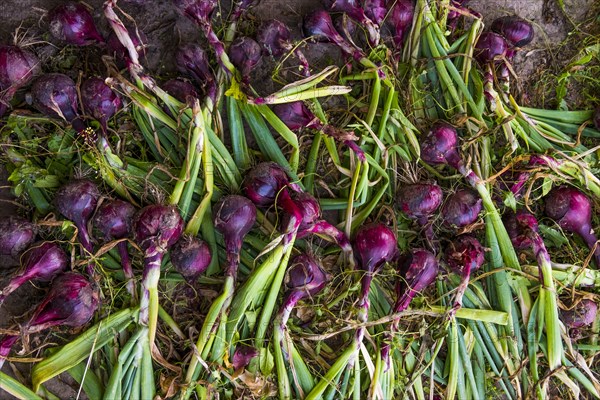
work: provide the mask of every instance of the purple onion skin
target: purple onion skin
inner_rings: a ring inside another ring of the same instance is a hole
[[[485,252],[483,247],[475,237],[468,235],[461,235],[452,242],[451,242],[446,251],[446,261],[449,267],[456,273],[462,276],[469,276],[471,272],[475,271],[483,265]]]
[[[590,199],[584,194],[574,187],[564,185],[553,189],[545,198],[545,214],[552,219],[556,221],[561,228],[566,231],[578,234],[586,243],[590,249],[594,249],[597,239],[591,226],[592,206]],[[600,267],[600,249],[596,249],[594,256],[597,267]]]
[[[99,294],[90,281],[81,274],[73,272],[66,272],[56,278],[53,282],[50,290],[42,302],[37,308],[32,317],[26,326],[25,332],[30,333],[38,332],[57,325],[73,327],[81,327],[91,320],[99,305]]]
[[[595,321],[598,309],[597,303],[589,299],[583,299],[573,308],[569,310],[565,310],[561,311],[561,318],[562,320],[568,328],[577,329],[590,325]]]
[[[98,207],[94,215],[92,224],[96,239],[106,242],[131,237],[133,221],[136,211],[136,207],[125,201],[116,199],[104,202]],[[127,241],[122,241],[117,244],[117,248],[121,259],[121,264],[124,272],[125,278],[129,280],[127,288],[133,296],[135,292],[135,288],[133,280],[134,276],[128,251]]]
[[[258,164],[249,171],[245,178],[242,186],[242,190],[247,198],[248,198],[257,206],[263,208],[272,206],[275,202],[277,197],[281,190],[290,184],[289,178],[285,171],[277,164],[273,162],[265,162]]]
[[[95,43],[104,43],[104,40],[98,31],[91,15],[86,7],[79,3],[71,2],[67,2],[56,7],[49,12],[48,16],[50,33],[57,39],[72,45],[83,46]]]
[[[397,266],[399,274],[401,278],[398,280],[395,288],[397,300],[394,307],[394,312],[397,313],[406,310],[414,297],[421,291],[431,284],[437,277],[439,270],[439,265],[434,255],[429,251],[422,249],[414,249],[406,254],[401,256]]]
[[[363,0],[363,8],[366,15],[373,22],[378,25],[382,24],[387,14],[387,8],[385,4],[387,2],[384,0]]]
[[[352,42],[357,29],[357,23],[349,17],[345,13],[333,19],[334,27],[340,34],[343,38],[349,42]]]
[[[394,33],[393,38],[394,43],[397,48],[402,48],[409,32],[412,26],[415,11],[415,7],[412,0],[398,0],[395,4],[390,14],[388,22],[391,26]]]
[[[410,218],[415,219],[421,224],[425,223],[428,217],[432,215],[439,207],[442,203],[443,197],[442,189],[437,184],[420,183],[416,183],[402,186],[398,191],[396,195],[396,207]]]
[[[239,264],[239,255],[242,245],[243,239],[253,226],[256,219],[256,208],[252,202],[247,197],[236,195],[228,195],[220,199],[213,209],[213,220],[215,229],[223,235],[227,256],[228,265],[225,272],[227,276],[235,277],[237,274],[237,268]]]
[[[84,110],[92,115],[95,119],[99,121],[104,133],[106,133],[108,120],[114,116],[122,107],[122,103],[120,97],[107,85],[103,79],[99,78],[89,78],[81,85],[81,99]]]
[[[79,180],[75,180],[62,186],[56,193],[54,199],[55,207],[62,215],[75,224],[78,230],[78,237],[84,249],[91,253],[93,248],[87,228],[87,225],[95,210],[100,196],[99,188],[93,182],[83,179]]]
[[[282,232],[286,233],[290,233],[285,229],[289,229],[290,225],[295,225],[294,222],[297,222],[297,238],[301,238],[306,236],[311,233],[316,224],[319,220],[321,216],[321,210],[318,201],[311,194],[304,192],[291,192],[290,195],[291,201],[295,204],[294,212],[290,213],[286,206],[283,204],[284,213],[281,219]],[[297,217],[299,214],[299,221],[293,221],[292,219]]]
[[[203,88],[207,96],[214,102],[217,92],[217,87],[215,82],[215,78],[210,66],[208,56],[204,50],[198,44],[189,43],[180,47],[176,54],[176,64],[179,71],[190,76],[196,84]]]
[[[164,83],[162,87],[167,93],[179,101],[188,105],[188,106],[192,106],[195,99],[199,99],[200,98],[199,94],[194,85],[189,82],[179,79],[171,79]]]
[[[493,32],[483,32],[480,36],[476,44],[474,52],[475,58],[482,64],[492,63],[502,56],[506,56],[509,46],[505,38],[498,34]]]
[[[59,245],[53,242],[43,242],[32,245],[23,255],[21,260],[22,264],[22,269],[9,283],[2,291],[0,298],[0,304],[2,304],[6,297],[28,281],[45,282],[50,281],[59,274],[65,271],[69,266],[69,258]]]
[[[8,216],[10,217],[0,219],[0,255],[16,258],[27,248],[33,243],[37,234],[37,229],[35,225],[23,218],[15,216]]]
[[[510,16],[506,16],[495,19],[492,23],[491,27],[491,31],[503,36],[505,39],[515,47],[522,47],[530,43],[534,37],[534,30],[532,24],[525,20],[515,15]]]
[[[96,238],[104,242],[130,237],[132,233],[132,226],[134,217],[136,212],[136,207],[125,201],[116,199],[103,202],[97,209],[93,219],[92,223]]]
[[[247,77],[254,69],[261,59],[261,54],[262,50],[260,45],[254,40],[248,37],[238,37],[231,45],[228,52],[231,63],[241,72],[243,79],[247,81]]]
[[[248,366],[253,359],[258,356],[259,352],[256,348],[243,344],[238,344],[236,348],[232,357],[232,366],[235,371],[239,370]]]
[[[414,297],[421,291],[435,281],[439,271],[439,265],[434,255],[428,251],[423,249],[414,249],[400,256],[397,267],[400,277],[395,286],[396,296],[397,299],[393,308],[393,313],[398,313],[406,310]],[[390,358],[391,342],[394,334],[398,329],[399,318],[395,317],[393,320],[389,331],[386,335],[385,343],[381,349],[381,356],[386,372],[390,365]]]
[[[293,48],[290,42],[291,35],[289,30],[285,24],[277,20],[270,20],[262,23],[257,32],[256,36],[256,40],[262,47],[263,55],[267,56],[269,55],[278,58]]]
[[[379,31],[376,23],[375,25],[372,20],[367,17],[365,11],[358,2],[357,0],[323,0],[323,3],[327,9],[336,12],[343,12],[356,21],[367,30],[369,41],[372,45],[377,45],[379,41]]]
[[[217,0],[173,0],[174,6],[181,12],[200,25],[210,23],[210,19],[214,10],[217,5]]]
[[[26,335],[42,331],[49,328],[57,326],[81,327],[91,320],[99,305],[99,293],[95,288],[83,275],[72,272],[68,272],[59,276],[54,280],[50,290],[34,312],[30,320],[21,327],[21,331]],[[0,342],[0,369],[10,353],[11,348],[20,337],[16,335],[9,335],[2,338]]]
[[[33,106],[42,113],[50,117],[57,118],[61,118],[72,124],[75,129],[79,132],[83,131],[85,127],[79,118],[78,113],[78,93],[74,81],[69,77],[63,74],[57,73],[51,73],[40,76],[33,84],[31,90]]]
[[[471,224],[477,220],[482,208],[482,200],[473,190],[467,189],[460,189],[448,197],[448,198],[442,207],[441,212],[444,224],[450,227],[462,228]]]
[[[521,250],[531,248],[533,245],[533,241],[530,232],[538,232],[538,222],[535,216],[524,210],[520,210],[515,213],[509,211],[504,214],[503,219],[503,223],[507,231],[513,245],[517,249]]]
[[[156,205],[150,205],[139,211],[134,218],[133,229],[134,239],[141,249],[146,253],[151,253],[157,250],[163,254],[180,239],[184,228],[184,222],[178,211],[174,206]]]
[[[300,300],[309,296],[314,296],[320,292],[326,285],[329,280],[329,276],[323,269],[320,263],[312,256],[303,252],[291,259],[289,264],[285,283],[287,291],[279,311],[277,319],[279,323],[279,329],[283,329],[286,325],[292,310]]]
[[[302,101],[278,104],[273,106],[273,111],[290,130],[297,132],[304,128],[315,129],[320,129],[323,127],[318,119],[308,108]]]
[[[181,274],[190,284],[194,283],[208,268],[211,262],[212,258],[210,249],[207,243],[197,238],[189,236],[183,236],[173,247],[170,252],[171,263],[177,272]]]
[[[344,40],[334,28],[330,15],[324,10],[317,10],[305,16],[303,23],[304,36],[311,37],[316,41],[337,43]]]
[[[425,136],[421,143],[421,157],[427,164],[434,165],[447,164],[456,169],[463,163],[458,152],[458,136],[455,128],[451,125],[443,121],[439,121],[433,125],[429,132]]]
[[[373,223],[360,228],[356,234],[354,241],[354,247],[357,260],[359,267],[368,273],[372,274],[376,272],[382,267],[384,263],[389,262],[397,255],[397,241],[396,236],[393,231],[383,224],[379,223]]]
[[[5,45],[7,46],[0,46],[0,91],[3,93],[0,96],[0,117],[5,113],[9,103],[18,89],[28,84],[41,71],[39,59],[31,52],[16,46]]]

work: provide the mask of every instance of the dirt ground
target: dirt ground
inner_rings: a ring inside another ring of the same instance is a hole
[[[486,24],[501,15],[516,14],[532,21],[536,27],[536,38],[526,51],[520,53],[514,67],[525,91],[535,88],[539,78],[540,70],[551,70],[559,71],[573,54],[568,48],[558,46],[573,29],[575,25],[594,17],[594,0],[565,0],[566,13],[561,10],[557,0],[473,0],[468,4],[472,9],[483,14]],[[155,76],[166,77],[174,74],[174,52],[178,43],[202,37],[194,25],[175,11],[170,0],[122,1],[119,5],[135,19],[139,28],[149,37],[149,48],[147,54],[147,65]],[[28,37],[38,40],[50,40],[43,19],[44,12],[65,1],[62,0],[2,0],[0,6],[0,43],[12,42],[12,37],[19,26],[21,34],[26,30]],[[242,26],[242,30],[252,31],[260,20],[276,18],[287,24],[297,38],[301,36],[301,16],[319,5],[319,0],[295,0],[291,2],[278,0],[262,0]],[[22,289],[10,297],[0,310],[0,328],[6,328],[12,325],[38,301],[43,291],[28,286]],[[326,63],[337,54],[331,45],[319,44],[309,52],[309,56],[315,64]],[[7,200],[9,191],[5,187],[5,173],[0,170],[0,200],[0,218],[15,212],[16,207]],[[49,388],[62,398],[75,398],[77,393],[70,382],[58,382]],[[94,10],[93,14],[102,33],[107,34],[108,28],[102,17],[101,0],[86,1]],[[59,51],[59,47],[48,44],[39,46],[47,61]],[[6,262],[0,259],[0,285],[4,285],[13,269],[5,266]],[[270,91],[269,75],[256,77],[266,82],[262,90]],[[29,369],[28,365],[20,365],[19,373],[26,377]],[[14,376],[14,371],[8,362],[2,370]],[[0,393],[0,399],[11,398],[5,393]],[[220,12],[226,13],[228,9],[224,4]]]

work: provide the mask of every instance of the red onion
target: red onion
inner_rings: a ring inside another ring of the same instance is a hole
[[[50,33],[57,39],[73,45],[82,46],[94,43],[104,43],[104,40],[97,30],[92,17],[89,11],[83,4],[72,2],[67,2],[56,7],[49,12],[48,16]]]
[[[278,195],[285,187],[289,186],[297,190],[297,185],[290,186],[289,178],[285,171],[277,164],[273,162],[263,162],[258,164],[249,171],[243,182],[242,189],[245,195],[258,207],[268,207],[273,205]]]
[[[533,215],[525,211],[521,210],[520,212],[514,213],[510,211],[506,212],[503,217],[503,223],[506,228],[512,243],[515,248],[520,250],[530,248],[533,244],[530,232],[538,232],[538,221]]]
[[[213,220],[215,229],[223,235],[227,256],[227,267],[225,271],[227,276],[236,277],[239,263],[240,252],[245,235],[250,231],[254,224],[256,219],[256,209],[254,205],[248,198],[237,195],[229,195],[221,198],[217,204],[213,207]]]
[[[40,73],[40,63],[37,57],[31,52],[16,46],[2,45],[0,48],[0,90],[2,94],[0,97],[0,116],[4,115],[9,103],[18,89],[26,85],[32,80],[34,76]]]
[[[92,223],[96,238],[106,243],[106,242],[130,237],[132,233],[132,226],[133,220],[136,210],[134,206],[127,202],[118,199],[104,202],[97,209],[93,219]],[[133,295],[134,291],[133,272],[129,255],[126,241],[120,241],[117,245],[125,278],[129,280],[128,287],[129,292]]]
[[[106,133],[108,120],[114,116],[118,110],[122,107],[122,103],[120,97],[107,85],[103,79],[99,78],[89,78],[81,85],[81,100],[85,111],[93,116],[100,124],[104,133]]]
[[[443,121],[439,121],[433,125],[421,144],[421,158],[427,163],[431,165],[448,164],[457,170],[462,163],[462,160],[459,154],[457,145],[458,139],[456,129],[451,125]]]
[[[474,52],[475,58],[482,64],[492,63],[502,56],[506,56],[508,48],[509,47],[507,41],[501,35],[491,32],[483,32],[480,36],[476,44]]]
[[[58,326],[81,327],[91,320],[98,307],[99,301],[99,294],[97,290],[83,275],[73,272],[68,272],[59,276],[53,281],[50,291],[36,309],[30,320],[21,327],[21,331],[26,335],[38,332],[53,327]],[[9,353],[12,346],[19,336],[5,336],[0,343],[0,368]]]
[[[263,55],[269,55],[277,58],[282,56],[287,52],[294,51],[294,53],[300,62],[303,74],[307,76],[309,75],[309,69],[308,62],[299,48],[294,48],[294,46],[290,39],[290,32],[286,25],[277,20],[270,20],[262,23],[257,32],[256,37],[256,41],[259,43],[263,50]]]
[[[201,98],[195,86],[190,83],[190,82],[179,79],[171,79],[164,83],[162,87],[167,93],[179,101],[183,103],[188,104],[188,106],[192,106],[195,99]]]
[[[64,185],[56,192],[54,200],[56,208],[61,214],[74,223],[78,230],[78,237],[84,249],[91,253],[93,249],[88,232],[87,225],[95,210],[100,194],[98,188],[93,182],[83,179],[71,181]]]
[[[199,24],[209,23],[213,12],[217,5],[217,0],[173,0],[173,3],[177,9],[194,21]]]
[[[379,223],[374,223],[360,227],[354,239],[354,249],[358,266],[364,273],[362,280],[362,288],[360,305],[366,305],[368,309],[368,295],[371,281],[373,277],[386,262],[390,262],[397,255],[397,241],[396,236],[393,231],[383,224]]]
[[[443,194],[442,190],[438,185],[426,183],[417,183],[413,184],[402,185],[397,191],[395,206],[410,218],[415,219],[422,225],[426,223],[428,218],[438,209],[442,202],[443,198]]]
[[[0,256],[10,256],[14,258],[18,258],[22,251],[29,247],[29,246],[35,239],[37,233],[37,229],[35,225],[23,218],[15,216],[11,216],[0,219]]]
[[[567,327],[577,329],[590,325],[595,321],[597,313],[598,307],[597,303],[589,299],[583,299],[571,309],[561,311],[561,318]]]
[[[311,37],[315,40],[323,42],[330,42],[336,44],[345,54],[353,56],[356,58],[361,58],[362,54],[354,48],[345,40],[341,36],[334,28],[330,15],[325,10],[317,10],[304,17],[303,26],[303,30],[306,37]]]
[[[238,344],[236,348],[232,357],[232,365],[235,371],[239,370],[249,365],[252,360],[253,359],[258,356],[259,352],[256,348],[248,345],[242,344]]]
[[[362,25],[367,30],[370,44],[374,46],[379,43],[379,30],[377,25],[366,16],[365,11],[359,4],[357,0],[323,0],[323,2],[328,9],[335,12],[343,12]]]
[[[570,186],[564,185],[553,189],[546,197],[545,202],[545,212],[547,216],[555,220],[563,230],[578,234],[583,239],[590,249],[593,249],[597,241],[591,225],[592,207],[591,201],[587,196],[577,189]],[[600,268],[600,248],[597,248],[594,254],[596,266]]]
[[[0,304],[2,304],[6,297],[28,281],[46,282],[50,282],[54,277],[63,272],[69,267],[69,258],[59,245],[53,242],[43,242],[32,245],[23,255],[21,260],[22,264],[22,269],[17,275],[13,277],[9,283],[2,291],[0,298]]]
[[[382,24],[387,14],[387,8],[385,4],[387,2],[384,0],[363,0],[363,8],[366,15],[373,22],[378,25]]]
[[[446,250],[446,262],[453,272],[461,276],[461,282],[457,289],[453,312],[462,306],[462,299],[467,288],[471,273],[479,269],[484,262],[484,248],[475,237],[468,235],[462,235],[449,244]]]
[[[238,37],[231,45],[228,52],[230,61],[240,72],[244,83],[248,83],[250,74],[261,60],[261,47],[254,39],[247,37]]]
[[[78,112],[78,96],[76,87],[74,81],[66,75],[57,73],[51,73],[40,76],[33,84],[31,90],[33,105],[37,110],[50,117],[57,118],[61,118],[72,124],[74,129],[81,133],[85,128],[83,122],[79,119]]]
[[[178,50],[176,54],[176,64],[179,71],[188,75],[194,80],[194,82],[202,87],[206,94],[213,102],[216,99],[217,89],[215,78],[209,63],[208,56],[204,50],[198,45],[189,43],[191,44],[182,45]]]
[[[211,262],[212,257],[208,244],[198,238],[189,236],[184,236],[172,247],[170,254],[171,263],[177,272],[181,274],[186,281],[192,284],[207,270]]]
[[[491,30],[496,33],[501,35],[515,47],[522,47],[530,43],[534,37],[534,30],[531,23],[515,15],[510,16],[506,16],[495,19],[492,23]]]
[[[482,208],[482,200],[473,190],[467,189],[460,189],[448,197],[442,208],[441,212],[444,224],[451,227],[462,228],[471,224],[477,220]]]
[[[401,48],[404,44],[406,38],[409,33],[412,26],[415,10],[415,8],[413,0],[397,0],[394,5],[388,21],[392,28],[393,33],[393,41],[397,48]]]
[[[396,301],[393,308],[393,313],[398,313],[406,310],[414,297],[421,291],[431,284],[437,277],[439,270],[439,265],[434,255],[428,251],[423,249],[414,249],[409,252],[401,256],[397,266],[399,274],[395,289],[396,293]],[[389,360],[391,343],[394,333],[398,330],[399,318],[394,318],[390,327],[390,331],[386,336],[386,343],[381,349],[382,359],[386,368],[389,368]]]

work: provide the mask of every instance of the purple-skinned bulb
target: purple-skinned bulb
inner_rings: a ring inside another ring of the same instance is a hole
[[[261,47],[254,39],[247,37],[238,37],[231,45],[228,52],[231,63],[240,71],[244,80],[247,81],[249,75],[254,69],[261,59]]]
[[[468,189],[459,189],[448,197],[442,207],[441,212],[444,224],[450,227],[462,228],[471,224],[477,220],[482,208],[482,201],[478,194],[472,190]]]
[[[26,219],[15,216],[11,216],[0,219],[0,256],[9,256],[14,258],[18,258],[22,252],[32,244],[37,234],[37,226]]]
[[[567,185],[563,185],[556,188],[552,189],[545,199],[545,214],[552,219],[556,221],[561,228],[566,231],[579,234],[591,250],[596,245],[597,239],[591,226],[592,206],[590,199],[586,195],[576,188]],[[596,266],[600,268],[600,248],[596,248],[594,255]]]
[[[31,52],[16,46],[2,45],[0,49],[0,117],[5,113],[9,106],[9,103],[14,96],[17,90],[26,85],[41,71],[39,59]]]
[[[515,15],[499,17],[493,21],[491,27],[491,31],[501,35],[515,47],[522,47],[530,43],[534,37],[534,32],[533,25],[529,22]]]
[[[172,0],[173,4],[179,11],[193,20],[198,24],[204,24],[209,23],[213,13],[217,5],[217,0]]]
[[[85,127],[78,114],[78,95],[75,83],[71,78],[66,75],[58,73],[50,73],[43,75],[36,79],[31,88],[32,100],[32,104],[37,110],[50,117],[63,119],[72,124],[74,129],[81,133]]]
[[[103,79],[99,78],[89,78],[81,85],[81,99],[84,111],[91,114],[100,124],[104,133],[106,133],[108,120],[113,117],[122,106],[121,98],[107,85]]]
[[[289,30],[285,24],[277,20],[270,20],[262,23],[257,32],[256,37],[256,41],[262,46],[264,55],[271,55],[274,57],[280,57],[292,48],[290,41],[291,35]]]
[[[104,40],[98,31],[89,10],[82,4],[74,2],[67,2],[56,7],[48,13],[49,27],[50,33],[57,39],[72,45],[83,46],[95,43],[104,43]]]
[[[461,158],[458,152],[458,135],[456,129],[451,125],[443,121],[438,121],[431,128],[422,140],[421,145],[421,157],[427,164],[432,165],[447,164],[458,170],[462,162]]]
[[[396,197],[396,207],[410,218],[418,221],[422,225],[427,222],[427,218],[433,214],[439,207],[442,203],[443,197],[442,189],[438,185],[431,183],[416,183],[414,184],[402,185],[398,190]]]
[[[216,99],[217,89],[215,78],[209,63],[208,55],[198,44],[189,43],[181,46],[176,53],[176,64],[179,71],[191,77],[195,83],[201,87],[209,98],[214,101]]]
[[[568,328],[578,329],[590,325],[595,321],[598,309],[597,303],[590,299],[583,299],[569,310],[565,310],[561,311],[561,318],[562,320]]]
[[[392,230],[383,224],[379,223],[373,223],[360,228],[355,237],[353,243],[358,264],[360,268],[368,273],[373,274],[382,267],[385,262],[391,262],[397,253],[397,241],[396,236]]]
[[[363,8],[367,17],[377,25],[381,25],[386,17],[387,13],[386,0],[363,0]]]
[[[296,101],[294,102],[278,104],[273,106],[273,111],[290,130],[297,132],[304,128],[315,129],[321,129],[323,126],[320,121],[308,108],[302,101]]]
[[[290,180],[284,169],[274,162],[263,162],[258,164],[249,171],[243,182],[242,189],[245,195],[258,207],[268,207],[273,205],[281,190],[290,184]]]
[[[169,95],[173,97],[177,100],[188,105],[188,106],[192,106],[195,99],[199,99],[199,94],[194,85],[187,81],[180,79],[172,79],[165,82],[162,87]]]
[[[527,249],[532,247],[533,241],[530,232],[538,233],[538,222],[535,216],[524,210],[520,210],[515,213],[508,210],[503,216],[503,223],[515,249]]]
[[[256,348],[245,344],[237,344],[236,348],[232,357],[232,366],[236,371],[249,365],[252,360],[253,359],[258,356],[259,352]]]
[[[393,309],[395,313],[406,310],[414,297],[433,282],[437,277],[439,270],[439,265],[434,255],[429,251],[422,249],[414,249],[400,257],[397,267],[400,278],[398,280],[395,289],[397,299]]]
[[[493,32],[483,32],[480,36],[476,44],[474,52],[475,57],[480,64],[485,64],[494,62],[503,56],[506,56],[509,47],[505,38],[498,34]]]
[[[321,42],[330,42],[336,44],[345,54],[354,56],[360,58],[356,51],[337,31],[334,26],[330,15],[324,10],[318,10],[306,15],[303,21],[303,30],[305,37],[310,37],[314,40]]]
[[[182,275],[184,279],[191,284],[195,282],[209,267],[212,259],[210,249],[207,243],[198,238],[185,235],[172,248],[170,253],[171,257],[171,262],[176,271]]]
[[[412,26],[415,12],[415,8],[413,0],[398,0],[393,7],[388,20],[388,25],[390,25],[393,35],[393,40],[397,49],[402,48]]]

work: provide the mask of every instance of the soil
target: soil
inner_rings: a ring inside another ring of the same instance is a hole
[[[543,79],[542,71],[559,72],[573,55],[575,50],[561,44],[576,25],[596,17],[593,0],[565,0],[566,13],[562,11],[557,0],[473,0],[468,4],[472,9],[484,14],[484,22],[489,23],[500,15],[515,14],[532,21],[536,27],[536,38],[529,47],[518,55],[513,66],[524,91],[524,101],[536,105],[544,104],[546,99],[539,96],[539,86]],[[180,16],[171,5],[171,0],[133,1],[122,0],[120,6],[130,15],[134,17],[139,29],[147,35],[149,44],[145,63],[155,76],[165,78],[175,75],[174,52],[179,43],[202,38],[197,29],[189,20]],[[59,43],[54,43],[47,33],[43,18],[44,12],[65,1],[61,0],[4,0],[0,6],[0,42],[7,43],[12,41],[18,27],[19,36],[25,35],[29,41],[47,41],[36,45],[36,49],[46,61],[51,61],[61,49]],[[318,6],[320,0],[297,0],[290,2],[278,0],[263,0],[251,13],[239,29],[243,32],[252,33],[261,20],[276,18],[287,24],[298,39],[301,35],[301,16]],[[0,328],[7,328],[22,320],[29,309],[38,302],[44,291],[27,285],[10,297],[0,309]],[[315,44],[308,53],[311,64],[318,66],[326,65],[339,58],[339,54],[333,46],[325,44]],[[64,376],[47,387],[61,398],[77,398],[77,385]],[[17,207],[9,201],[9,192],[6,188],[6,172],[0,171],[0,217],[16,213]],[[103,34],[109,31],[102,15],[102,0],[88,0],[88,4],[94,9],[93,14]],[[252,81],[265,83],[258,89],[269,93],[274,87],[266,68],[261,68]],[[0,268],[0,286],[5,285],[12,268]],[[30,364],[19,364],[17,376],[28,376]],[[2,371],[14,376],[16,370],[7,362]],[[8,260],[0,260],[0,267],[7,267]],[[12,398],[5,393],[0,393],[0,399]],[[221,12],[226,13],[228,8],[224,5]],[[31,354],[32,357],[39,356],[40,352]],[[549,91],[545,87],[544,96]]]

